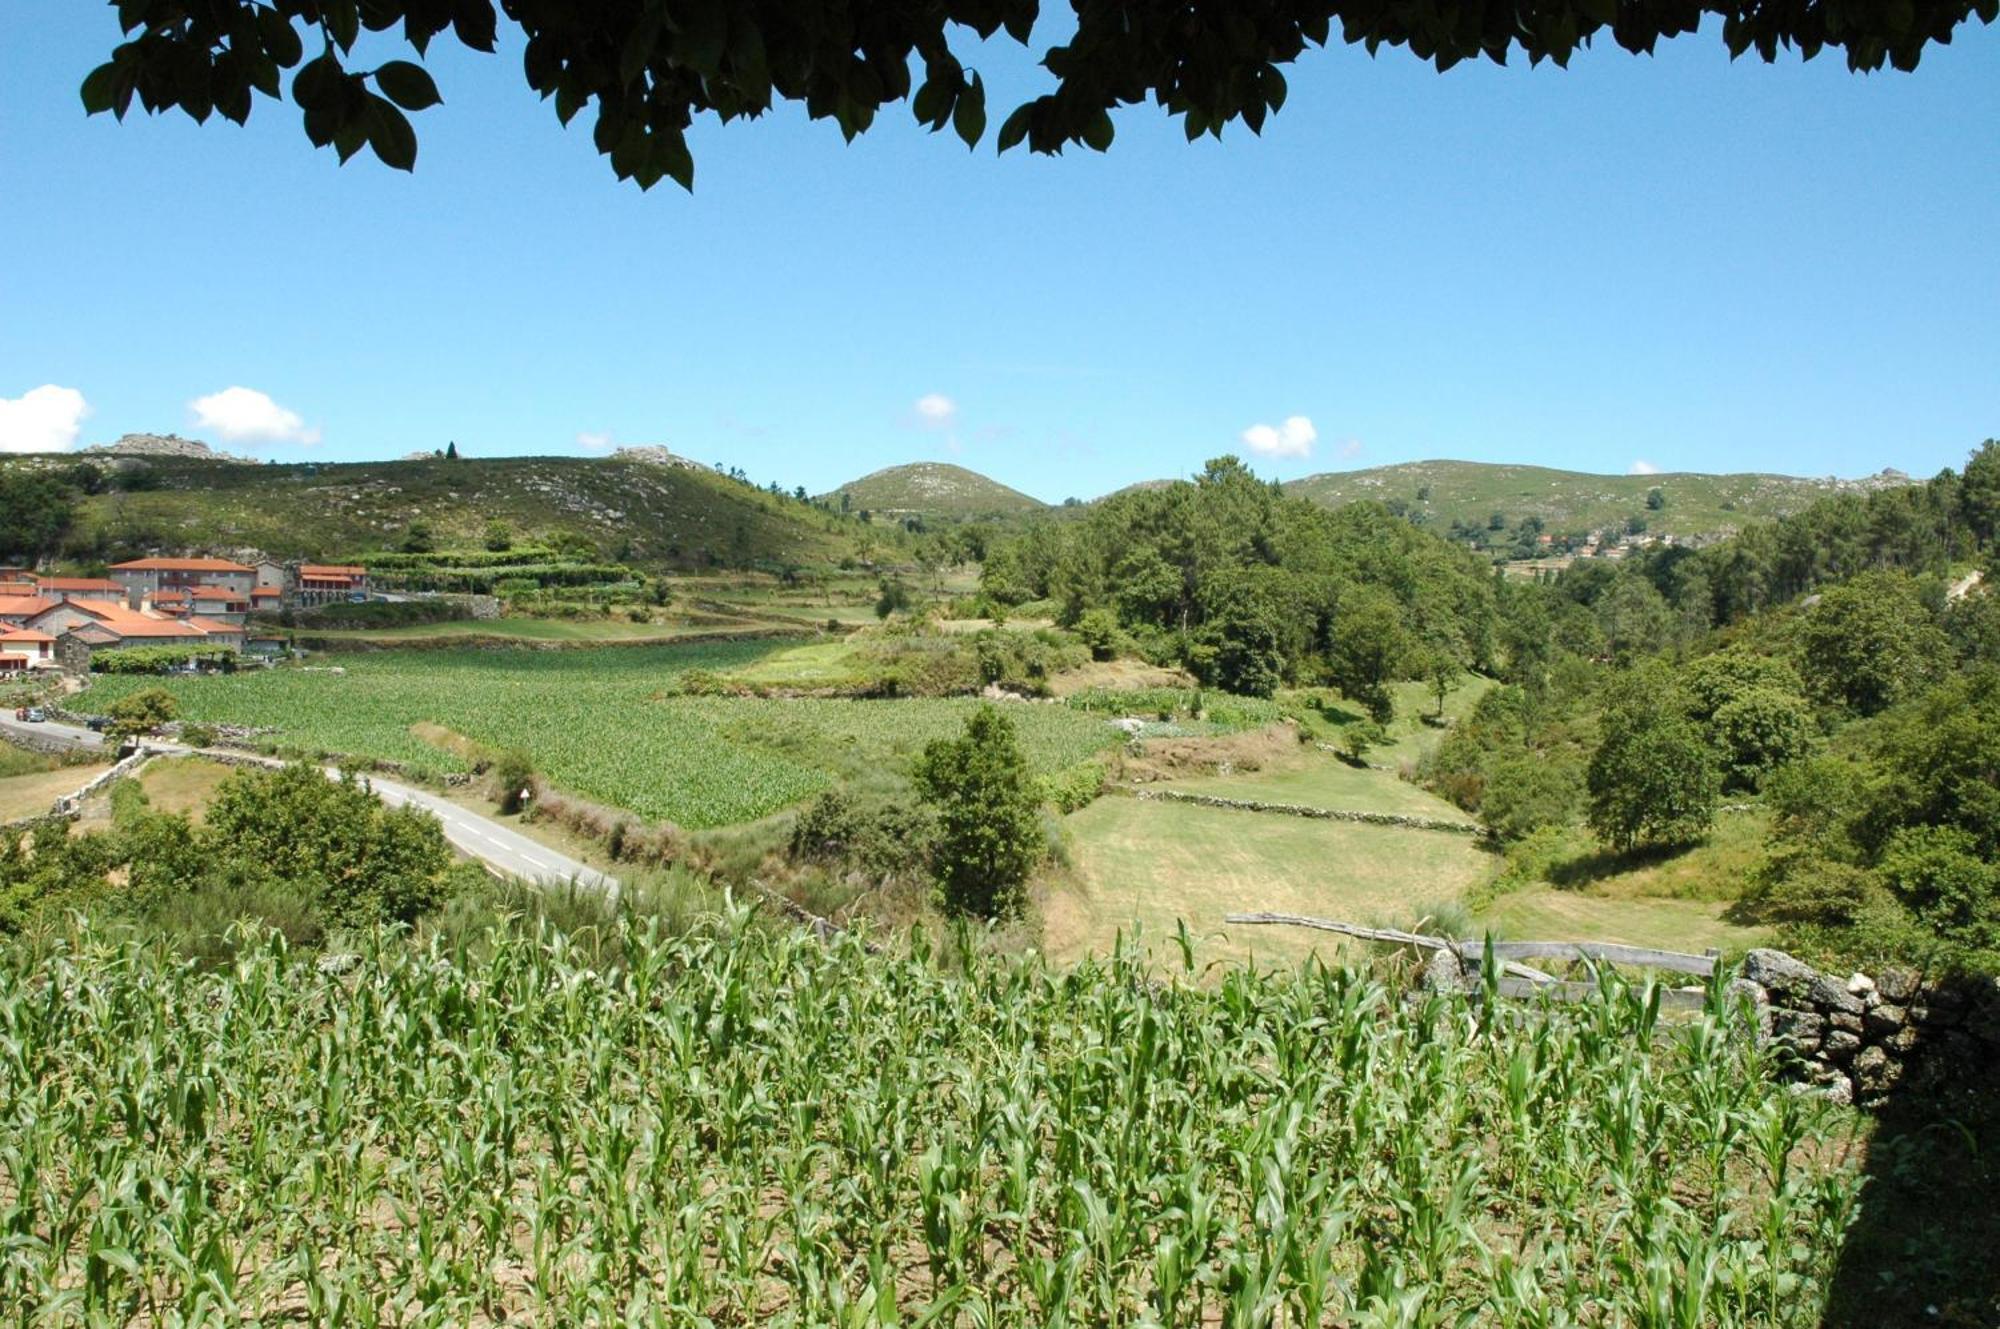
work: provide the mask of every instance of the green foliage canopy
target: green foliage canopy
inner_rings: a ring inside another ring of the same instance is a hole
[[[1427,0],[1396,7],[1351,0],[1244,5],[1215,0],[1074,0],[1075,27],[1040,57],[1055,86],[1014,109],[997,128],[997,145],[1054,154],[1075,143],[1105,151],[1114,138],[1111,110],[1149,100],[1181,119],[1190,140],[1239,120],[1256,132],[1288,95],[1282,67],[1335,38],[1370,50],[1401,46],[1440,69],[1481,57],[1503,64],[1513,53],[1560,63],[1601,36],[1636,54],[1719,15],[1727,49],[1773,61],[1783,46],[1810,58],[1829,45],[1844,52],[1849,69],[1915,68],[1925,48],[1976,17],[1992,23],[2000,0],[1909,0],[1893,6],[1764,6],[1752,8],[1710,0],[1525,0],[1519,5],[1468,8]],[[984,82],[952,49],[953,29],[1028,46],[1042,10],[1038,0],[960,0],[926,5],[855,5],[828,0],[670,0],[658,4],[508,0],[503,14],[518,29],[526,81],[565,124],[594,106],[592,140],[618,176],[648,187],[666,177],[692,188],[694,165],[686,134],[698,116],[758,117],[780,101],[802,102],[810,117],[834,120],[848,139],[868,129],[882,106],[907,98],[917,122],[977,145],[989,126]],[[390,167],[413,169],[418,142],[408,117],[443,100],[427,69],[405,58],[350,69],[365,28],[370,50],[400,42],[420,58],[445,34],[477,52],[497,50],[501,12],[491,0],[122,0],[115,8],[126,39],[81,84],[85,109],[125,116],[135,100],[151,113],[178,107],[199,122],[214,114],[242,124],[258,96],[278,100],[286,71],[310,141],[349,159],[365,146]]]
[[[1037,791],[1010,720],[990,704],[974,711],[961,737],[929,743],[914,769],[915,783],[922,797],[936,808],[939,820],[933,860],[944,903],[950,912],[992,919],[1014,916],[1024,908],[1026,880],[1044,855]]]
[[[1703,835],[1712,824],[1720,781],[1713,754],[1698,729],[1673,706],[1662,701],[1672,696],[1671,686],[1648,670],[1626,681],[1602,718],[1602,738],[1588,766],[1589,822],[1595,833],[1618,850],[1627,851],[1641,844],[1681,844]]]

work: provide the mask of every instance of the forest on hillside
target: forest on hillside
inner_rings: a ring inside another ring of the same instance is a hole
[[[1587,560],[1532,581],[1506,580],[1486,562],[1370,502],[1327,511],[1258,479],[1234,457],[1213,461],[1196,481],[1119,495],[1080,519],[1041,522],[989,551],[982,590],[998,606],[1042,605],[1089,640],[1118,639],[1157,661],[1185,665],[1210,687],[1256,695],[1328,685],[1371,711],[1385,704],[1387,683],[1477,671],[1500,682],[1415,774],[1480,819],[1510,856],[1498,888],[1545,871],[1568,837],[1586,830],[1611,857],[1669,856],[1705,838],[1730,800],[1754,799],[1771,811],[1773,831],[1739,914],[1781,926],[1790,944],[1830,959],[1875,963],[1891,957],[2000,970],[2000,595],[1993,590],[2000,514],[2000,443],[1986,442],[1964,465],[1921,484],[1829,498],[1706,547],[1650,546],[1621,561]]]

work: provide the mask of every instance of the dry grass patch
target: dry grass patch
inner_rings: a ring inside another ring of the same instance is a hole
[[[137,777],[153,811],[188,816],[196,824],[201,824],[207,807],[221,783],[231,774],[232,768],[225,764],[198,757],[156,759],[146,764]]]
[[[56,799],[75,792],[101,772],[102,766],[68,766],[46,771],[0,778],[0,821],[10,821],[49,814]]]
[[[1411,920],[1434,905],[1459,901],[1494,869],[1492,859],[1463,836],[1108,797],[1067,818],[1075,880],[1045,890],[1041,899],[1047,951],[1059,962],[1110,951],[1121,929],[1129,936],[1136,925],[1156,952],[1170,945],[1179,919],[1204,940],[1204,957],[1234,961],[1296,961],[1315,951],[1332,958],[1338,947],[1319,935],[1288,929],[1229,928],[1222,920],[1230,912],[1268,910],[1319,915],[1352,921]]]
[[[1065,697],[1094,689],[1129,690],[1160,688],[1190,689],[1196,686],[1194,678],[1182,669],[1152,665],[1142,660],[1118,659],[1109,661],[1096,661],[1053,675],[1049,681],[1052,695]]]

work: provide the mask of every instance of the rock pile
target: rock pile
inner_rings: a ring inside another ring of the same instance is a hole
[[[168,457],[251,465],[258,464],[254,459],[237,456],[216,450],[200,440],[186,439],[174,434],[160,435],[128,433],[113,443],[97,445],[84,450],[84,456],[139,457]]]

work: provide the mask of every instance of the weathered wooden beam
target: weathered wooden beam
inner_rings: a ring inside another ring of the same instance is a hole
[[[1308,916],[1266,912],[1226,914],[1225,923],[1297,926],[1333,932],[1364,940],[1412,946],[1430,950],[1450,950],[1469,943],[1455,943],[1451,939],[1412,933],[1396,929],[1370,928],[1338,921]],[[1529,966],[1510,961],[1503,964],[1503,971],[1537,983],[1552,983],[1556,981],[1553,976]]]
[[[1608,943],[1584,942],[1496,942],[1490,944],[1497,960],[1543,959],[1576,960],[1583,959],[1679,972],[1706,978],[1715,972],[1717,957],[1712,954],[1703,956]],[[1483,958],[1484,943],[1463,941],[1454,943],[1454,948],[1463,959],[1477,963]]]

